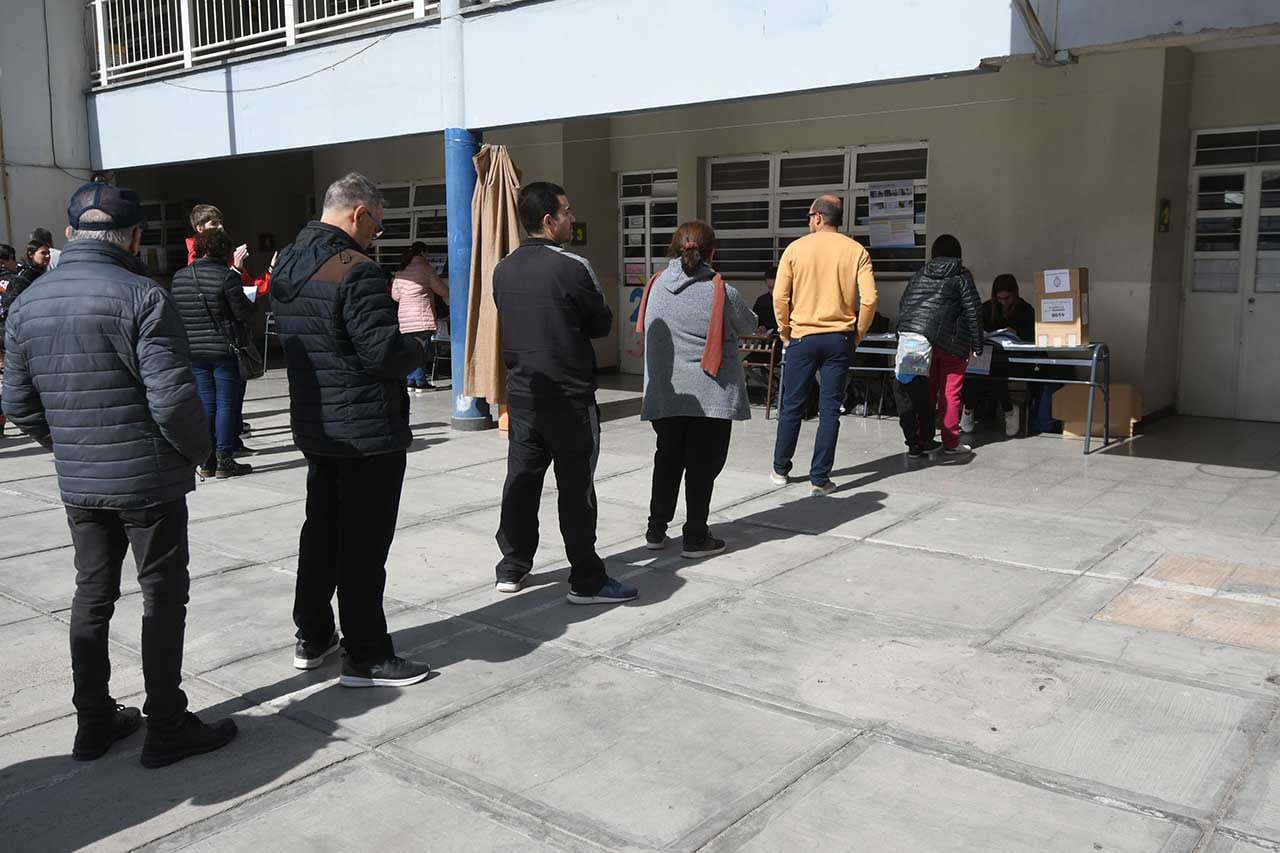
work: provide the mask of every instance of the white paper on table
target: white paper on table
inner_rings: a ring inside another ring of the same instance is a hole
[[[966,369],[966,373],[971,373],[983,375],[989,374],[991,369],[994,347],[990,346],[985,346],[981,356],[971,356]]]
[[[251,303],[256,302],[257,290],[256,286],[249,285],[251,286],[243,286],[242,289],[246,297]]]
[[[1052,323],[1059,322],[1066,323],[1073,322],[1075,318],[1074,313],[1073,302],[1072,298],[1060,298],[1056,299],[1041,299],[1041,316],[1040,321]]]
[[[1070,271],[1066,269],[1044,270],[1045,293],[1051,293],[1070,292],[1071,288],[1071,282]]]

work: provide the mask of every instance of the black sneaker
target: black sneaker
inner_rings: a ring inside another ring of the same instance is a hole
[[[406,660],[393,655],[385,660],[373,663],[357,664],[347,655],[343,657],[342,672],[339,681],[340,686],[353,688],[374,687],[403,687],[418,683],[428,678],[431,672],[430,667],[425,663]]]
[[[240,426],[240,435],[249,435],[253,432],[253,428],[251,424],[247,421],[243,421]]]
[[[215,478],[217,468],[217,453],[211,452],[209,456],[198,468],[197,473],[203,479]]]
[[[246,475],[252,472],[252,466],[245,464],[236,462],[234,458],[229,454],[218,453],[217,462],[217,470],[215,475],[217,479],[223,479]]]
[[[725,552],[726,546],[725,541],[709,536],[704,540],[700,542],[686,542],[681,553],[682,558],[695,559],[717,555]]]
[[[140,760],[145,768],[160,768],[190,757],[214,751],[228,744],[237,734],[237,724],[230,718],[224,718],[211,724],[204,723],[194,713],[185,712],[175,726],[158,729],[149,725]]]
[[[233,446],[232,453],[233,456],[253,455],[258,454],[258,450],[246,446],[242,439],[237,438],[235,445]]]
[[[662,550],[666,547],[667,539],[665,532],[661,533],[651,531],[647,531],[645,535],[645,548],[649,550]]]
[[[73,759],[79,761],[95,760],[105,754],[113,743],[129,736],[140,728],[142,720],[141,710],[117,704],[111,714],[102,718],[80,721],[75,737],[72,755]]]
[[[309,670],[318,668],[324,664],[327,658],[340,648],[339,635],[335,632],[326,644],[315,644],[299,639],[296,644],[293,664],[294,668],[301,670]]]

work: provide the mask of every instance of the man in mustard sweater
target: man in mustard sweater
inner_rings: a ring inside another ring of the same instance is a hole
[[[836,487],[830,480],[838,435],[841,398],[852,353],[870,327],[876,312],[877,294],[869,253],[857,242],[839,231],[843,218],[843,203],[834,196],[821,196],[812,203],[809,214],[810,234],[791,243],[782,254],[773,299],[778,329],[785,350],[782,394],[771,479],[777,485],[787,484],[798,439],[804,403],[816,375],[820,385],[820,417],[809,475],[813,496],[830,494]]]

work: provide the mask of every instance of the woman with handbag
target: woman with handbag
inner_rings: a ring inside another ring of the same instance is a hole
[[[208,460],[198,468],[201,478],[215,477],[221,479],[251,473],[251,466],[236,462],[233,457],[239,430],[239,402],[245,389],[240,360],[245,324],[252,315],[253,305],[244,294],[240,274],[228,266],[232,251],[230,238],[220,229],[207,229],[195,236],[195,262],[173,274],[171,291],[187,330],[194,378],[209,421],[215,450]]]

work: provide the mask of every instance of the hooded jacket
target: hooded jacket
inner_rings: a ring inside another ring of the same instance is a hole
[[[174,273],[170,289],[187,331],[192,360],[198,362],[229,360],[233,358],[224,330],[239,333],[243,325],[253,316],[253,305],[243,292],[240,275],[218,260],[202,258]]]
[[[503,359],[508,371],[508,403],[513,407],[529,408],[564,401],[594,402],[596,361],[591,339],[607,336],[613,327],[613,316],[589,261],[543,238],[530,238],[496,265],[493,276],[494,298],[499,317]]]
[[[742,361],[737,349],[737,337],[754,332],[758,319],[736,290],[725,283],[724,340],[720,367],[714,379],[701,368],[712,306],[714,269],[705,265],[691,276],[685,273],[679,259],[673,259],[652,286],[645,309],[645,351],[644,393],[641,418],[646,421],[675,416],[746,420],[750,415]]]
[[[396,303],[390,297],[390,277],[341,230],[318,221],[305,226],[294,242],[280,252],[269,287],[279,336],[285,353],[289,383],[292,432],[296,445],[305,452],[323,456],[354,457],[402,451],[410,445],[409,403],[405,377],[422,362],[423,352],[420,343],[399,331]]]
[[[71,506],[120,510],[139,509],[176,500],[194,489],[194,469],[211,451],[210,428],[191,373],[187,338],[179,313],[170,297],[146,275],[141,263],[122,248],[88,238],[67,244],[57,269],[40,276],[40,288],[28,288],[13,305],[8,321],[3,406],[6,416],[25,433],[53,451],[62,499]]]
[[[437,330],[433,300],[434,292],[429,284],[435,272],[424,257],[418,255],[413,258],[408,265],[393,278],[391,296],[398,304],[400,330],[406,333],[417,333]]]
[[[897,331],[921,334],[934,346],[953,356],[967,359],[971,352],[981,354],[984,344],[980,315],[981,299],[971,275],[958,259],[934,258],[911,278],[900,301]]]

